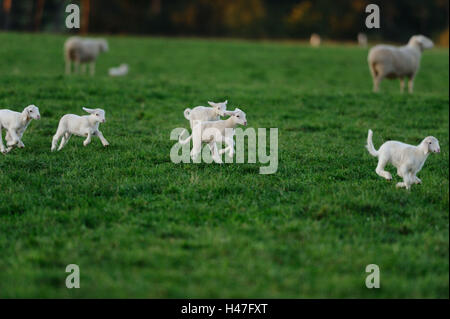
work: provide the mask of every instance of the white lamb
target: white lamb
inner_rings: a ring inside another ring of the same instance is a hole
[[[188,108],[185,109],[184,114],[185,118],[190,121],[190,126],[192,130],[193,126],[193,121],[197,120],[200,121],[215,121],[220,119],[220,116],[224,116],[226,111],[227,101],[217,103],[208,101],[208,104],[212,107],[198,106],[192,109]]]
[[[82,73],[85,73],[86,69],[86,64],[89,63],[90,65],[90,74],[94,76],[95,70],[95,63],[97,58],[100,53],[108,51],[108,42],[104,39],[94,39],[75,37],[71,37],[66,40],[64,47],[64,54],[66,65],[66,74],[71,74],[71,62],[74,62],[74,72],[78,74],[80,63],[82,67]]]
[[[233,141],[235,127],[239,124],[247,126],[246,115],[241,109],[236,108],[233,112],[228,112],[230,116],[227,120],[209,121],[195,121],[192,133],[189,137],[182,141],[180,134],[179,143],[182,144],[187,144],[192,138],[193,144],[191,152],[191,157],[194,159],[200,154],[203,143],[208,143],[212,153],[213,160],[217,163],[222,163],[219,154],[216,143],[220,143],[224,142],[227,147],[219,152],[222,154],[229,150],[229,156],[233,158],[234,150],[234,139]],[[231,129],[232,134],[229,133]]]
[[[387,141],[380,147],[378,151],[375,149],[372,140],[373,132],[369,128],[366,148],[372,156],[378,157],[378,164],[376,168],[376,173],[380,176],[388,180],[392,180],[392,175],[388,172],[384,170],[385,166],[390,163],[397,168],[397,174],[403,178],[403,182],[397,183],[396,187],[405,187],[409,190],[412,184],[420,184],[421,180],[416,176],[423,166],[428,156],[431,152],[436,153],[440,153],[440,148],[438,140],[435,137],[431,136],[426,137],[418,146],[414,146],[396,141]]]
[[[72,134],[79,136],[86,137],[83,143],[84,146],[88,145],[91,141],[92,136],[98,136],[102,143],[105,147],[109,145],[108,141],[104,137],[102,133],[99,129],[99,123],[103,123],[106,122],[105,115],[105,111],[101,109],[91,109],[83,107],[83,110],[91,114],[90,115],[80,116],[72,114],[65,114],[60,120],[57,131],[53,138],[52,143],[51,151],[55,151],[57,146],[58,140],[62,137],[61,143],[58,148],[58,151],[62,149],[68,141]]]
[[[310,45],[313,47],[319,47],[321,44],[321,38],[318,34],[314,33],[312,35],[311,33],[310,40]]]
[[[358,33],[357,37],[357,41],[359,45],[360,46],[364,48],[366,48],[368,44],[368,39],[366,34],[361,32],[359,33]]]
[[[109,76],[116,77],[120,76],[124,76],[128,74],[129,70],[128,64],[122,64],[118,67],[114,67],[109,69],[108,74],[109,72]]]
[[[39,120],[40,116],[39,109],[34,105],[28,105],[21,113],[5,109],[0,110],[0,152],[5,153],[11,152],[12,148],[16,146],[20,148],[24,148],[25,146],[21,140],[22,137],[25,131],[32,119]],[[7,148],[4,146],[2,138],[2,129],[5,129],[7,132],[5,136],[5,139],[7,143]]]
[[[411,38],[406,46],[397,47],[389,45],[378,45],[370,49],[368,56],[368,61],[369,67],[373,80],[373,91],[378,93],[381,80],[386,77],[390,79],[399,78],[400,80],[400,91],[404,92],[404,78],[408,78],[408,87],[409,93],[413,93],[413,81],[419,69],[421,56],[424,49],[428,49],[433,47],[433,41],[422,35],[416,35]]]

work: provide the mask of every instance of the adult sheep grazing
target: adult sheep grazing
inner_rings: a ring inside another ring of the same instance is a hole
[[[400,80],[400,91],[404,92],[404,78],[408,78],[408,87],[409,93],[413,93],[413,81],[419,69],[422,51],[433,47],[433,42],[428,38],[422,35],[416,35],[411,37],[407,45],[405,46],[397,47],[389,45],[378,45],[370,49],[368,56],[368,61],[369,67],[373,80],[373,91],[378,93],[381,80],[386,77],[390,79],[399,78]]]
[[[40,116],[39,109],[34,105],[29,105],[21,112],[17,112],[6,109],[0,110],[0,152],[4,153],[8,153],[15,146],[21,148],[25,147],[21,139],[25,131],[32,119],[39,120]],[[6,129],[7,131],[5,138],[7,144],[7,148],[4,146],[2,138],[2,129]]]
[[[89,63],[90,65],[90,74],[94,76],[95,70],[95,63],[97,58],[100,53],[108,51],[108,42],[104,39],[92,39],[76,37],[71,37],[66,40],[64,47],[64,54],[66,66],[65,69],[66,74],[71,74],[71,62],[74,62],[74,72],[78,74],[80,63],[82,68],[82,73],[85,73],[86,69],[86,64]]]

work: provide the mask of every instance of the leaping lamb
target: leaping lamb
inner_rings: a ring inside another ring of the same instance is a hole
[[[83,107],[83,110],[91,114],[89,115],[80,116],[72,114],[65,114],[60,120],[57,131],[53,138],[52,142],[51,151],[55,151],[57,146],[58,140],[62,137],[58,150],[61,150],[69,140],[72,134],[78,136],[87,137],[82,144],[86,147],[91,141],[92,136],[98,136],[101,142],[105,147],[109,145],[108,141],[104,137],[102,133],[98,128],[100,123],[106,122],[105,115],[105,111],[101,109],[91,109]]]
[[[38,107],[34,105],[29,105],[21,112],[17,112],[6,109],[0,110],[0,152],[5,154],[9,152],[16,146],[20,148],[24,148],[25,146],[21,140],[24,133],[30,123],[32,119],[38,120],[40,119],[40,115]],[[5,136],[5,139],[7,143],[7,148],[4,146],[2,138],[2,129],[5,129],[7,132]]]
[[[396,187],[405,187],[406,189],[410,189],[412,184],[420,184],[421,180],[416,176],[423,166],[427,158],[430,153],[440,153],[440,148],[438,140],[432,136],[425,137],[420,144],[416,146],[403,143],[396,141],[386,141],[377,151],[374,147],[372,140],[373,132],[369,128],[366,148],[371,155],[378,158],[378,164],[376,168],[376,173],[380,176],[388,180],[392,180],[392,175],[388,172],[384,170],[385,166],[390,163],[397,168],[397,174],[403,178],[403,182],[397,183]]]

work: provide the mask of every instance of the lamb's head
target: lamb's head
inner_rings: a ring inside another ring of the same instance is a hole
[[[422,142],[424,149],[425,154],[432,153],[440,153],[440,148],[438,140],[435,137],[431,136],[427,136]]]
[[[411,37],[408,44],[411,45],[417,46],[419,47],[421,51],[432,48],[434,45],[432,41],[433,40],[431,40],[425,36],[421,35],[416,35]]]
[[[32,119],[38,120],[40,119],[40,115],[38,107],[34,105],[29,105],[23,110],[22,114],[25,120]]]
[[[246,126],[247,124],[246,118],[246,114],[241,110],[238,108],[235,109],[235,110],[231,112],[226,112],[233,117],[236,123],[239,124]]]
[[[100,52],[107,52],[109,49],[108,42],[104,39],[99,39],[98,41]]]
[[[225,114],[226,109],[227,105],[227,99],[226,101],[217,103],[209,101],[208,102],[208,103],[215,111],[219,116],[224,116]]]
[[[91,114],[90,116],[94,118],[96,122],[100,122],[102,123],[106,122],[105,115],[105,111],[102,109],[97,108],[95,109],[91,109],[83,107],[83,110]]]

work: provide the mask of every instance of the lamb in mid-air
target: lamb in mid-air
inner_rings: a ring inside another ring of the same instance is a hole
[[[212,107],[198,106],[192,109],[188,108],[185,109],[184,114],[185,118],[190,121],[190,126],[192,130],[193,126],[193,121],[197,120],[200,121],[214,121],[219,120],[221,116],[225,116],[227,105],[227,99],[226,101],[217,103],[209,101],[208,100],[208,104]]]
[[[373,91],[378,93],[380,83],[382,79],[387,78],[391,79],[398,78],[400,79],[400,91],[403,92],[404,88],[404,79],[408,78],[408,89],[409,93],[413,93],[413,85],[414,79],[419,69],[422,52],[433,47],[433,42],[428,38],[422,35],[416,35],[411,37],[407,45],[399,47],[381,44],[377,45],[370,49],[368,56],[368,61],[369,67],[373,80]]]
[[[51,151],[55,151],[57,146],[58,140],[62,137],[58,150],[61,150],[69,140],[72,134],[79,136],[86,137],[83,143],[84,146],[88,145],[91,141],[92,136],[98,136],[104,147],[109,145],[108,141],[104,137],[102,133],[98,128],[100,123],[104,123],[106,121],[105,116],[105,111],[102,109],[91,109],[83,107],[83,110],[91,114],[89,115],[80,116],[73,114],[65,114],[60,120],[57,131],[53,138],[52,143]]]
[[[376,173],[380,176],[388,180],[392,180],[392,175],[388,172],[384,170],[385,166],[390,163],[397,168],[397,174],[403,178],[403,182],[397,183],[396,187],[404,187],[409,190],[412,184],[420,184],[421,180],[416,176],[423,166],[427,158],[430,153],[440,153],[440,148],[438,140],[434,136],[429,136],[422,140],[420,144],[416,146],[403,143],[396,141],[386,141],[377,151],[374,147],[372,140],[373,132],[369,128],[366,148],[371,155],[378,158],[378,164],[376,168]]]
[[[40,116],[39,109],[34,105],[29,105],[21,112],[17,112],[6,109],[0,110],[0,152],[4,154],[10,152],[12,148],[16,146],[20,148],[24,148],[25,146],[21,140],[24,133],[30,123],[32,119],[39,120]],[[5,148],[2,138],[2,129],[4,129],[7,131],[5,137],[7,144],[7,148]]]
[[[108,51],[108,42],[104,39],[94,39],[77,37],[75,36],[67,39],[64,45],[64,54],[66,66],[66,74],[71,74],[71,62],[75,63],[74,64],[74,72],[78,74],[80,65],[81,63],[82,73],[85,73],[86,69],[86,64],[90,64],[90,74],[93,75],[95,74],[95,63],[99,54]]]
[[[208,143],[210,149],[212,153],[213,160],[217,163],[222,163],[219,154],[222,154],[228,151],[231,158],[234,154],[234,143],[233,139],[234,135],[234,130],[237,125],[247,125],[246,114],[240,109],[237,108],[233,111],[226,112],[231,116],[227,120],[207,121],[194,121],[194,126],[192,130],[192,134],[183,141],[180,134],[179,141],[180,144],[187,144],[192,138],[193,144],[191,152],[191,156],[194,160],[201,152],[201,148],[204,143]],[[223,141],[227,147],[219,152],[217,148],[217,143],[222,143]],[[231,130],[232,134],[227,134],[227,130]]]

